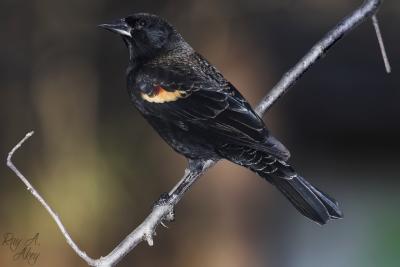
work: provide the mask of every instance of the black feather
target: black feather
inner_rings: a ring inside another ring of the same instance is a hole
[[[130,63],[127,71],[128,79],[128,91],[135,106],[159,134],[173,149],[187,158],[203,160],[224,158],[248,168],[257,173],[276,186],[302,214],[322,225],[330,219],[341,218],[342,214],[335,200],[312,185],[294,171],[286,162],[290,156],[289,151],[276,139],[270,134],[262,119],[258,116],[246,100],[232,84],[227,81],[219,71],[187,43],[172,25],[156,15],[139,13],[120,20],[115,25],[107,24],[106,28],[122,35],[130,54]]]

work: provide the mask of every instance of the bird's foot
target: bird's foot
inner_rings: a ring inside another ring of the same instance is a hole
[[[168,204],[169,201],[171,196],[166,192],[165,192],[163,193],[162,193],[159,199],[155,202],[153,206],[154,206],[154,207]]]
[[[172,196],[167,193],[163,193],[160,197],[153,205],[153,209],[154,209],[161,206],[170,206],[168,207],[169,211],[167,215],[162,219],[161,224],[165,227],[167,228],[164,222],[173,222],[175,218],[175,214],[174,207],[171,203],[171,200]]]

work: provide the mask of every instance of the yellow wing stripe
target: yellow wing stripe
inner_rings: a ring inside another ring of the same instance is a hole
[[[150,95],[143,93],[141,95],[144,100],[148,102],[155,103],[162,103],[175,101],[181,98],[185,97],[186,93],[185,91],[178,90],[172,91],[168,91],[161,87],[157,86],[155,90],[152,95]]]

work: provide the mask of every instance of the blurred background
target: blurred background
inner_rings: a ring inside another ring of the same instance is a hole
[[[186,162],[163,142],[131,105],[125,87],[125,69],[127,65],[127,52],[121,39],[95,26],[135,12],[149,12],[159,14],[174,24],[192,46],[212,62],[255,105],[292,66],[335,24],[363,1],[271,0],[219,0],[107,1],[103,0],[37,1],[3,0],[0,9],[1,48],[0,53],[0,155],[0,236],[9,232],[26,239],[40,232],[39,259],[35,266],[86,266],[84,262],[71,250],[49,216],[5,164],[6,154],[29,130],[35,130],[37,134],[15,155],[14,162],[58,213],[75,241],[93,257],[104,256],[148,215],[154,201],[165,191],[169,191],[182,175]],[[291,91],[272,108],[265,118],[270,129],[292,152],[291,162],[304,177],[338,199],[346,218],[321,227],[304,218],[271,186],[251,172],[227,162],[221,162],[199,181],[176,208],[176,221],[166,229],[159,229],[153,248],[142,243],[117,266],[210,267],[315,267],[400,266],[400,157],[398,153],[400,146],[400,37],[400,1],[385,1],[379,13],[380,22],[393,70],[391,76],[385,73],[376,37],[371,22],[366,22],[341,41],[294,86]],[[0,248],[0,266],[14,267],[28,266],[26,261],[12,261],[13,253],[2,244]]]

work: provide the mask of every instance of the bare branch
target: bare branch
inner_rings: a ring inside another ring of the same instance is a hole
[[[68,243],[77,254],[90,266],[103,267],[109,267],[114,266],[135,247],[144,240],[151,246],[153,245],[153,238],[157,227],[165,221],[172,221],[174,218],[174,208],[184,195],[185,193],[196,180],[217,163],[219,159],[204,161],[189,161],[189,165],[183,177],[175,187],[167,194],[160,199],[154,206],[149,216],[133,231],[111,252],[107,256],[96,259],[91,258],[74,243],[58,216],[50,207],[12,162],[12,158],[15,153],[34,132],[30,132],[12,149],[7,158],[7,164],[27,187],[27,188],[49,213],[56,223]],[[285,93],[301,76],[311,66],[339,40],[362,22],[376,13],[382,1],[378,0],[367,0],[358,9],[339,23],[336,27],[326,34],[324,38],[315,45],[311,49],[292,69],[288,71],[256,108],[257,113],[261,116],[275,103],[277,99]],[[378,39],[381,40],[380,33],[377,29]],[[387,59],[386,54],[383,55],[384,59]]]
[[[115,266],[120,260],[142,241],[146,241],[150,247],[153,245],[153,238],[157,227],[165,221],[174,221],[174,206],[181,200],[185,193],[195,181],[217,162],[212,160],[204,161],[189,161],[189,167],[185,170],[185,174],[178,184],[165,197],[160,199],[146,219],[133,231],[111,252],[107,256],[97,259],[93,259],[86,254],[86,252],[82,251],[72,239],[59,217],[36,190],[21,172],[17,169],[12,160],[14,153],[35,133],[31,130],[9,153],[7,159],[7,165],[20,179],[31,193],[48,212],[56,223],[67,242],[76,253],[79,256],[90,266],[103,267]]]
[[[154,243],[152,238],[155,234],[156,228],[164,221],[174,221],[174,208],[179,201],[181,200],[185,193],[195,181],[209,169],[214,166],[217,161],[211,160],[206,161],[189,161],[189,167],[186,169],[183,177],[174,188],[167,196],[161,198],[154,207],[150,215],[145,219],[143,223],[132,232],[109,254],[100,260],[102,264],[97,266],[113,266],[117,263],[127,254],[142,241],[146,241],[151,247]]]
[[[375,14],[372,18],[374,29],[375,29],[382,55],[386,71],[388,74],[391,73],[391,67],[389,61],[384,44],[378,21],[376,16]]]
[[[382,2],[381,0],[367,0],[357,9],[353,13],[346,17],[331,30],[318,42],[310,50],[292,69],[291,68],[262,100],[257,107],[256,111],[260,116],[264,115],[267,110],[284,94],[288,91],[291,86],[319,59],[338,41],[361,23],[376,13]]]
[[[60,230],[64,236],[67,242],[76,253],[90,265],[95,267],[95,260],[89,257],[85,252],[80,249],[72,239],[58,216],[41,196],[26,178],[16,167],[12,162],[12,158],[15,152],[34,134],[34,131],[30,131],[32,132],[27,133],[23,139],[9,152],[7,159],[7,165],[20,179],[31,193],[40,203],[48,212],[56,223]]]

